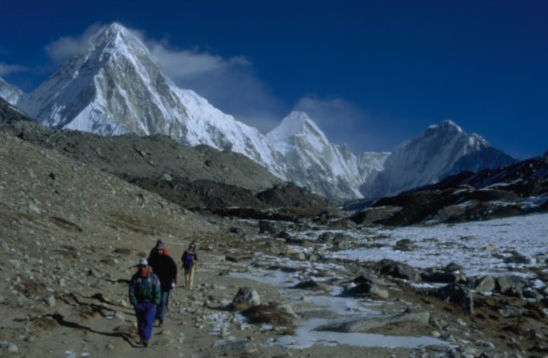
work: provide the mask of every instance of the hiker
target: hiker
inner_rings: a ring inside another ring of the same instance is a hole
[[[158,248],[162,246],[164,247],[164,254],[170,255],[169,254],[169,252],[162,240],[158,239],[155,246],[151,249],[147,260],[150,262],[153,257],[158,254]]]
[[[185,287],[192,289],[194,284],[194,279],[198,261],[198,257],[196,251],[196,247],[194,243],[191,243],[188,249],[183,253],[182,257],[183,267],[185,271]]]
[[[138,324],[138,332],[141,339],[140,343],[147,347],[152,334],[152,328],[156,314],[156,310],[161,300],[161,294],[160,281],[150,268],[147,259],[139,259],[138,266],[138,270],[133,276],[130,282],[129,289],[129,298],[130,302],[134,308]]]
[[[170,290],[175,287],[177,280],[177,265],[173,259],[168,255],[166,246],[159,240],[156,249],[156,254],[152,255],[149,260],[149,264],[153,271],[160,280],[161,292],[161,300],[160,304],[157,308],[157,313],[156,318],[159,322],[160,327],[163,324],[169,301]]]

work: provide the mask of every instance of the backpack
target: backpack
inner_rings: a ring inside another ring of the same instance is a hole
[[[184,268],[188,270],[192,268],[194,264],[194,254],[193,254],[186,252],[185,253],[183,256],[183,264]]]

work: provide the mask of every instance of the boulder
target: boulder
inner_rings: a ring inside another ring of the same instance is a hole
[[[319,283],[314,280],[307,280],[309,281],[304,281],[299,283],[292,287],[292,288],[297,289],[309,290],[316,291],[328,291],[329,289],[324,285]]]
[[[46,304],[51,307],[54,307],[56,304],[56,300],[55,295],[54,295],[50,293],[43,296],[42,297],[42,301]]]
[[[241,287],[233,299],[232,306],[234,309],[242,311],[254,306],[260,305],[261,303],[260,297],[256,290],[252,288],[248,287]]]
[[[274,325],[289,326],[294,327],[299,324],[300,318],[295,312],[292,306],[288,304],[270,304],[266,305],[260,305],[254,306],[242,312],[243,315],[248,318],[249,322],[253,324],[260,324],[265,323]]]
[[[450,283],[465,283],[467,280],[463,267],[455,263],[451,262],[444,267],[440,270],[431,270],[426,272],[421,275],[423,281],[429,282]]]
[[[347,333],[365,333],[374,329],[389,325],[406,323],[410,323],[414,325],[428,325],[431,316],[430,312],[407,309],[403,312],[389,316],[377,317],[370,317],[348,320],[350,321],[339,322],[318,327],[316,330],[321,331],[329,331]]]
[[[476,279],[473,284],[474,289],[479,292],[491,292],[495,290],[496,286],[496,282],[493,276],[483,276],[483,277]]]
[[[19,351],[18,347],[14,344],[10,342],[4,341],[0,341],[0,352],[2,351],[6,351],[10,353],[18,353]]]
[[[527,285],[527,281],[525,278],[517,276],[501,276],[496,279],[496,290],[500,293],[508,296],[523,297],[523,288]]]
[[[332,232],[324,232],[318,237],[318,241],[324,243],[332,242],[335,236],[336,235]]]
[[[360,276],[353,280],[353,284],[349,287],[344,290],[342,294],[343,296],[360,297],[371,297],[385,299],[389,298],[389,293],[387,289],[381,285],[379,281],[375,279],[371,279],[364,276]]]
[[[514,250],[511,250],[506,252],[510,255],[506,257],[502,260],[506,263],[515,264],[529,264],[531,263],[531,259],[525,256]]]
[[[409,265],[388,259],[384,259],[377,263],[377,269],[380,274],[397,278],[404,279],[415,282],[420,282],[421,278],[420,272],[414,268]]]
[[[427,292],[430,295],[436,297],[445,301],[454,303],[458,305],[464,309],[470,314],[474,314],[474,291],[461,284],[453,283],[442,287],[433,289],[428,289]]]
[[[346,250],[351,249],[355,247],[355,243],[356,241],[354,237],[341,233],[337,233],[331,238],[333,239],[325,239],[327,238],[322,239],[322,242],[326,242],[331,243],[332,247],[331,246],[331,250]],[[330,238],[330,236],[327,237]],[[322,236],[324,235],[323,233]],[[328,241],[323,241],[326,240]]]
[[[276,225],[276,224],[271,221],[265,220],[260,220],[258,224],[259,224],[259,232],[262,233],[274,234],[278,233],[278,229]]]
[[[413,250],[413,245],[411,240],[409,239],[402,239],[398,241],[397,241],[395,245],[393,247],[394,250],[405,251],[409,251]]]

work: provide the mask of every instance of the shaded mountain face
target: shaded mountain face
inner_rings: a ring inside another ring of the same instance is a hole
[[[2,78],[0,76],[0,98],[2,98],[12,105],[15,105],[23,94],[23,92],[15,86],[12,85],[7,82]]]
[[[406,190],[429,184],[435,183],[448,176],[465,170],[476,171],[488,168],[497,168],[515,162],[513,158],[490,146],[485,139],[476,134],[465,133],[461,128],[451,121],[446,121],[438,125],[431,126],[420,136],[396,148],[386,160],[384,170],[360,189],[365,198],[375,198],[394,195]]]

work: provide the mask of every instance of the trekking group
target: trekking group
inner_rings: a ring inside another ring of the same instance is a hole
[[[152,328],[155,321],[158,321],[159,327],[163,324],[168,307],[170,294],[171,290],[175,288],[177,283],[177,265],[170,255],[168,250],[162,241],[158,240],[155,246],[151,251],[147,259],[143,258],[138,261],[138,269],[131,279],[129,287],[129,300],[135,311],[138,325],[138,330],[141,341],[140,343],[147,347],[152,334]],[[184,271],[185,287],[189,289],[193,289],[196,267],[197,269],[198,258],[195,244],[191,243],[187,250],[185,250],[181,258],[182,264]]]

